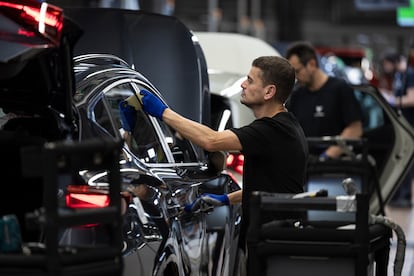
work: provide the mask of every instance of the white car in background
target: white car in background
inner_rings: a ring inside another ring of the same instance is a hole
[[[249,124],[255,119],[253,114],[250,109],[240,103],[241,91],[241,84],[246,77],[251,67],[252,61],[259,56],[267,56],[272,55],[281,56],[277,50],[265,41],[254,37],[236,33],[212,32],[195,32],[194,34],[198,39],[200,45],[204,53],[208,69],[209,81],[211,96],[211,121],[212,127],[218,130],[222,130],[232,127],[240,127]],[[237,152],[233,152],[228,154],[227,163],[227,167],[240,184],[242,184],[243,155]]]

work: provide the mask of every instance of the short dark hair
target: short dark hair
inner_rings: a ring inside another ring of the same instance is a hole
[[[263,56],[257,58],[252,62],[252,66],[261,69],[262,72],[261,77],[264,85],[274,84],[277,88],[276,99],[282,103],[286,101],[290,94],[294,86],[295,80],[295,71],[289,62],[285,58],[277,56]]]
[[[294,55],[298,57],[301,64],[306,65],[309,61],[313,59],[316,61],[316,65],[319,67],[317,54],[315,49],[311,43],[304,41],[300,41],[298,42],[292,43],[288,48],[286,52],[286,58],[289,59]]]
[[[389,52],[387,53],[383,56],[382,61],[388,61],[395,64],[399,62],[401,59],[401,55],[395,52]]]

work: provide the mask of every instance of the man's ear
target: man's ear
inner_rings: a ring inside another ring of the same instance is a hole
[[[309,65],[313,68],[317,67],[317,61],[314,59],[310,59],[307,63],[306,65]]]
[[[276,86],[274,85],[269,85],[265,88],[266,90],[264,97],[266,101],[267,100],[273,98],[276,93]]]

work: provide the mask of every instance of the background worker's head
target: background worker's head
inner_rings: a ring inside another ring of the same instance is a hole
[[[316,72],[320,70],[318,61],[318,57],[315,49],[310,43],[306,42],[297,42],[290,45],[286,52],[286,57],[294,68],[295,70],[296,78],[299,84],[310,87],[314,80],[315,71]]]

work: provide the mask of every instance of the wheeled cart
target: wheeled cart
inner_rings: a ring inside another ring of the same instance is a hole
[[[253,192],[251,203],[251,220],[247,238],[248,256],[248,275],[307,275],[346,276],[387,275],[390,241],[392,234],[391,229],[381,224],[368,224],[368,194],[359,194],[352,196],[320,197],[306,198],[293,198],[293,195],[258,192]],[[354,218],[341,221],[327,221],[305,220],[289,223],[277,221],[262,224],[260,216],[261,212],[280,212],[293,210],[300,211],[314,210],[354,214]]]

